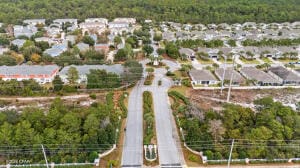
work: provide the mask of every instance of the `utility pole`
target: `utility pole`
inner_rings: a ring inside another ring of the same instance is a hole
[[[43,144],[41,144],[42,149],[44,157],[46,164],[47,168],[49,168],[49,167],[46,154],[44,148]]]
[[[224,83],[224,81],[226,69],[227,56],[225,56],[224,69],[221,83],[221,96],[223,92]]]
[[[227,98],[227,103],[229,103],[231,91],[233,77],[234,73],[235,61],[235,56],[234,54],[233,61],[233,67],[231,75],[229,88]]]
[[[231,160],[232,152],[234,144],[234,140],[233,138],[232,142],[229,156],[227,168],[230,168],[230,164]]]

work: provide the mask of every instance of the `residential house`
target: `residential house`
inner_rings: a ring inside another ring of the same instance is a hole
[[[0,55],[3,55],[4,53],[9,51],[9,48],[1,46],[0,47]]]
[[[23,48],[23,46],[26,41],[27,40],[21,39],[16,39],[12,41],[11,40],[11,44],[15,45],[16,46],[20,49],[22,46]]]
[[[300,21],[296,21],[296,22],[291,23],[291,28],[296,29],[300,29]]]
[[[273,58],[277,58],[278,54],[278,52],[275,48],[271,47],[261,47],[259,48],[258,49],[258,50],[261,56],[266,57]]]
[[[87,74],[89,74],[92,69],[106,70],[108,72],[114,73],[120,75],[124,72],[124,67],[120,64],[115,64],[113,65],[73,65],[64,67],[58,74],[64,83],[68,83],[68,71],[70,67],[74,67],[77,69],[79,76],[79,80],[78,78],[77,83],[87,83]]]
[[[84,22],[79,24],[79,28],[82,29],[82,34],[85,35],[87,33],[91,34],[96,33],[100,34],[106,31],[106,23],[98,22]]]
[[[112,35],[113,34],[115,35],[122,34],[124,32],[130,32],[131,30],[128,22],[110,22],[109,21],[108,26],[110,30]]]
[[[257,26],[255,22],[246,22],[242,24],[243,29],[256,29],[256,25]]]
[[[52,38],[56,38],[62,31],[62,26],[59,24],[51,24],[51,25],[45,28],[47,32],[47,35]]]
[[[0,78],[5,81],[10,80],[14,80],[12,79],[19,81],[32,79],[36,81],[40,84],[44,84],[50,82],[52,82],[54,78],[58,72],[59,71],[59,67],[56,65],[42,65],[44,66],[38,65],[19,65],[15,66],[0,66]]]
[[[46,37],[37,37],[39,38],[35,38],[34,41],[37,42],[46,42],[50,45],[55,43],[55,42],[52,38]]]
[[[229,81],[231,80],[231,75],[232,77],[232,85],[235,86],[239,86],[243,84],[245,84],[245,80],[241,75],[241,74],[236,71],[232,68],[226,68],[225,72],[224,69],[225,68],[219,68],[215,70],[215,73],[218,78],[218,79],[222,81],[222,80],[224,76],[224,85],[229,85]]]
[[[77,44],[76,43],[76,47],[81,51],[79,52],[84,52],[88,50],[90,48],[89,45],[82,42],[81,42]]]
[[[77,29],[78,28],[78,24],[77,19],[57,19],[53,20],[53,22],[54,23],[58,24],[62,26],[68,24],[69,24],[70,27],[67,28],[68,31],[73,31]]]
[[[77,36],[73,35],[67,35],[65,38],[65,40],[69,42],[73,45],[76,43]]]
[[[217,25],[215,24],[207,24],[207,28],[211,30],[213,30],[217,29]]]
[[[37,34],[37,28],[34,26],[30,25],[24,26],[16,25],[14,26],[13,27],[14,33],[14,37],[25,36],[29,38],[35,34],[36,32]]]
[[[226,23],[222,23],[217,26],[219,28],[217,29],[227,30],[227,31],[231,30],[231,26],[228,24]]]
[[[162,35],[162,39],[168,41],[176,41],[175,35],[174,32],[166,31],[167,32],[163,32]]]
[[[23,23],[26,24],[35,26],[38,25],[45,25],[45,19],[26,19],[28,20],[24,20]]]
[[[288,70],[285,68],[281,66],[276,66],[278,67],[270,67],[268,70],[269,74],[271,74],[274,78],[278,80],[284,85],[300,85],[300,76],[299,76],[293,72]]]
[[[276,79],[269,74],[257,69],[258,68],[252,67],[243,67],[240,71],[240,72],[246,79],[250,80],[256,84],[256,85],[265,86],[277,86],[281,84],[281,82]]]
[[[88,18],[84,20],[86,21],[84,22],[89,23],[101,23],[107,25],[108,23],[108,19],[104,18]]]
[[[198,52],[200,52],[207,53],[209,57],[209,58],[214,59],[219,59],[219,49],[215,48],[204,48],[206,47],[202,48],[204,47],[200,47],[198,48]]]
[[[4,24],[0,22],[0,27],[4,26],[2,25]]]
[[[122,22],[127,23],[133,25],[137,24],[136,23],[136,19],[134,18],[116,18],[115,17],[114,22]]]
[[[68,44],[66,43],[63,43],[54,45],[50,48],[45,50],[44,53],[45,54],[52,56],[50,57],[55,57],[60,55],[64,52],[67,51],[68,47]]]
[[[188,59],[192,59],[193,60],[196,56],[195,55],[195,51],[191,50],[193,49],[187,48],[181,48],[180,47],[179,52],[181,56],[185,55]]]
[[[218,84],[219,82],[213,75],[210,71],[206,70],[200,70],[192,69],[189,73],[191,80],[193,85],[205,85],[205,86]]]
[[[109,44],[95,44],[94,47],[96,51],[101,51],[106,55],[109,51]]]

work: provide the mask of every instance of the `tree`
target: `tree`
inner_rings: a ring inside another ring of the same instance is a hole
[[[176,45],[172,43],[168,43],[165,48],[166,52],[168,55],[170,57],[174,59],[177,59],[178,58],[180,54],[179,55],[179,51]]]
[[[162,40],[162,35],[158,33],[155,33],[154,37],[153,38],[154,41],[158,41],[157,42]]]
[[[122,43],[122,40],[120,36],[116,36],[114,39],[114,44],[116,49],[118,45]]]
[[[151,55],[154,50],[152,46],[148,45],[144,45],[143,48],[143,50],[146,54],[147,57],[148,55],[149,57],[150,53]]]
[[[216,119],[209,121],[209,130],[208,130],[212,135],[215,141],[221,140],[222,136],[225,132],[225,128],[222,125],[222,121],[220,120],[214,120]]]
[[[88,75],[87,73],[87,88],[117,88],[121,86],[121,81],[120,76],[114,73],[107,72],[104,70],[96,70],[92,69]]]
[[[12,66],[17,64],[16,60],[13,58],[7,55],[4,55],[0,57],[0,65],[2,66],[3,65]]]
[[[30,60],[33,62],[37,63],[41,61],[41,56],[38,54],[34,53],[33,55],[32,53]]]
[[[114,61],[125,61],[127,58],[127,54],[125,50],[126,49],[119,49],[115,55],[114,59],[116,60]]]
[[[75,84],[78,79],[79,79],[79,75],[77,69],[75,67],[71,66],[68,70],[67,74],[67,78],[70,84]]]
[[[87,36],[87,35],[83,37],[82,41],[90,46],[94,46],[95,42],[93,38],[89,36]]]
[[[57,75],[56,75],[52,83],[53,85],[54,92],[55,91],[60,91],[63,87],[63,82],[59,76]]]

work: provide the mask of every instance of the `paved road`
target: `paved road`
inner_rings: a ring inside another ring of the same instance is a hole
[[[165,76],[166,71],[163,67],[155,70],[155,78],[153,82],[152,86],[144,86],[142,80],[137,84],[130,93],[128,105],[128,112],[124,145],[123,149],[122,162],[122,167],[141,167],[143,164],[143,128],[142,121],[143,123],[142,95],[143,91],[148,91],[152,92],[154,101],[154,106],[156,127],[156,131],[158,143],[158,148],[159,160],[161,167],[168,166],[175,167],[179,167],[184,164],[184,160],[182,154],[179,137],[177,133],[176,126],[172,113],[168,99],[167,91],[172,86],[172,81]],[[179,66],[176,62],[166,61],[165,62],[169,67],[170,65],[170,70],[175,70],[179,68]],[[144,65],[149,61],[145,60],[140,62]],[[158,80],[162,80],[162,85],[158,86]]]
[[[143,163],[143,147],[142,149],[143,143],[143,124],[142,126],[143,119],[142,114],[143,116],[142,105],[142,94],[143,92],[141,86],[140,88],[141,82],[134,87],[129,96],[128,109],[128,114],[127,118],[126,131],[124,144],[122,156],[122,164],[121,162],[122,167],[142,167]]]
[[[168,89],[172,86],[172,81],[164,76],[167,70],[163,69],[155,69],[155,77],[152,86],[147,87],[143,87],[147,90],[152,92],[154,102],[154,106],[156,130],[158,144],[158,148],[159,160],[161,166],[169,166],[174,167],[179,166],[185,164],[180,146],[178,133],[177,132],[175,122],[172,113],[167,93]],[[158,86],[158,81],[161,80],[163,85]]]

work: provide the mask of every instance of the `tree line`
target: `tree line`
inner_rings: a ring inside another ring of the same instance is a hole
[[[0,154],[1,158],[11,159],[18,158],[31,160],[34,164],[44,160],[40,144],[44,144],[45,150],[48,156],[48,161],[58,163],[89,162],[93,162],[95,158],[98,158],[98,153],[108,149],[115,143],[116,130],[119,125],[119,115],[114,111],[114,107],[112,103],[94,103],[89,107],[81,107],[75,104],[71,105],[65,104],[61,99],[57,98],[52,103],[49,109],[44,109],[37,107],[29,107],[22,110],[22,113],[12,110],[2,111],[0,114],[0,138],[1,150]],[[107,96],[107,102],[112,102],[112,96]]]
[[[105,17],[111,19],[118,17],[136,17],[138,20],[151,19],[159,21],[172,21],[186,23],[186,22],[197,23],[221,23],[223,22],[232,23],[252,21],[259,22],[282,22],[289,21],[291,22],[300,20],[300,5],[298,0],[275,0],[271,1],[263,0],[212,0],[208,1],[204,0],[189,1],[183,0],[166,0],[162,1],[158,0],[146,0],[142,1],[136,0],[132,0],[125,3],[121,0],[116,0],[112,1],[108,0],[87,0],[65,1],[33,0],[19,1],[13,0],[2,0],[0,3],[0,7],[2,10],[0,14],[0,21],[7,23],[21,23],[23,19],[34,18],[44,18],[49,20],[59,18],[77,18],[81,20],[90,17]]]

